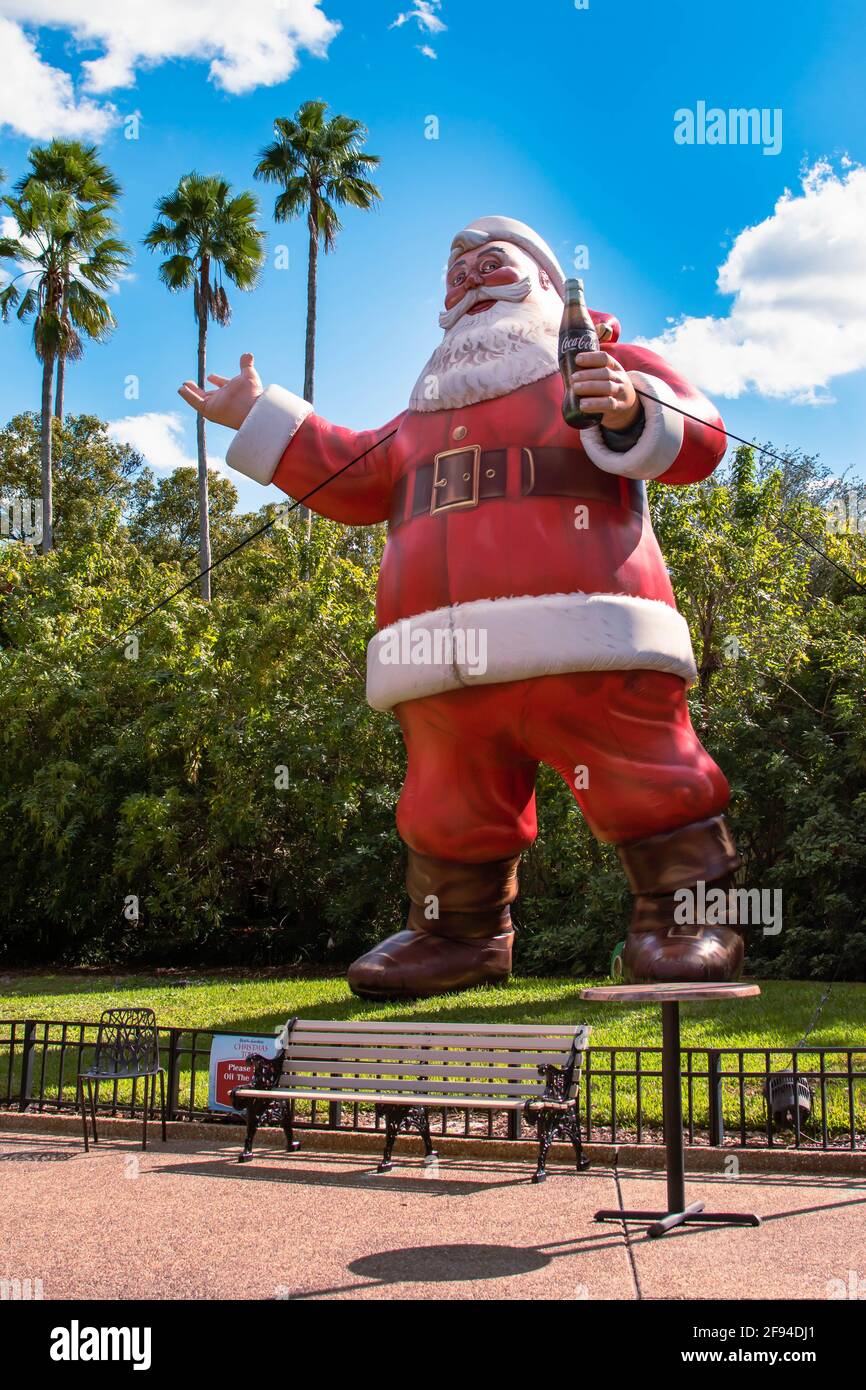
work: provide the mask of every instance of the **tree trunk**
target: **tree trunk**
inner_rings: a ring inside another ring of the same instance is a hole
[[[64,409],[65,377],[66,358],[63,352],[58,354],[56,369],[56,380],[54,414],[56,418],[62,422]],[[69,282],[67,277],[64,281],[63,293],[62,320],[66,325],[68,314],[68,304]]]
[[[312,201],[310,213],[307,292],[307,308],[305,350],[305,368],[303,398],[312,405],[314,397],[315,345],[317,302],[318,231],[316,205]],[[312,512],[304,506],[300,512],[306,520],[306,531],[308,541],[312,533]]]
[[[716,604],[714,595],[710,592],[700,626],[702,642],[700,660],[698,664],[698,688],[701,702],[700,721],[701,731],[705,733],[709,722],[708,710],[711,678],[718,665],[713,652],[713,644]]]
[[[312,405],[314,394],[316,311],[317,281],[318,235],[315,225],[315,212],[311,210],[311,225],[309,231],[308,275],[307,284],[307,308],[305,350],[305,368],[303,398]]]
[[[47,554],[53,547],[53,489],[52,446],[52,392],[55,358],[50,354],[43,359],[41,414],[41,479],[42,523],[42,553]]]
[[[196,416],[198,474],[199,548],[199,567],[202,572],[210,568],[211,554],[209,523],[209,503],[205,419],[200,413]],[[197,383],[201,389],[205,389],[206,367],[207,320],[207,307],[209,296],[209,257],[204,257],[202,261],[199,288]],[[207,602],[211,597],[210,574],[202,573],[200,591],[202,599]]]
[[[60,355],[57,360],[54,414],[57,419],[62,422],[64,409],[65,371],[66,360],[64,356]]]

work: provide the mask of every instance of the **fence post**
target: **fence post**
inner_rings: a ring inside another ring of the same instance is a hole
[[[180,1058],[180,1038],[183,1030],[173,1027],[167,1030],[169,1035],[168,1048],[167,1080],[167,1091],[166,1100],[167,1118],[173,1120],[179,1108]]]
[[[24,1030],[21,1073],[21,1084],[18,1111],[23,1113],[27,1107],[31,1090],[37,1022],[29,1020],[24,1023]]]
[[[328,1127],[331,1129],[339,1129],[341,1126],[342,1112],[342,1107],[341,1103],[331,1101],[328,1107]]]
[[[708,1094],[709,1116],[709,1142],[712,1147],[723,1147],[725,1137],[723,1113],[723,1084],[722,1055],[719,1049],[708,1050]]]

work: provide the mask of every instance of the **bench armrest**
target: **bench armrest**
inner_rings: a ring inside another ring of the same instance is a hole
[[[562,1103],[569,1099],[567,1092],[570,1086],[573,1072],[573,1066],[560,1067],[552,1064],[537,1067],[539,1075],[544,1078],[545,1086],[543,1095],[539,1100]]]
[[[282,1049],[274,1059],[267,1058],[261,1054],[250,1054],[246,1060],[254,1065],[254,1077],[252,1083],[247,1083],[233,1088],[229,1093],[233,1103],[238,1108],[235,1096],[237,1091],[247,1089],[251,1086],[257,1090],[270,1090],[277,1086],[282,1070],[282,1064],[285,1054]]]
[[[564,1105],[576,1099],[578,1088],[583,1049],[574,1041],[569,1058],[564,1066],[558,1066],[553,1064],[541,1065],[537,1068],[539,1076],[544,1079],[545,1087],[543,1094],[537,1098],[536,1104],[542,1106],[546,1103]]]

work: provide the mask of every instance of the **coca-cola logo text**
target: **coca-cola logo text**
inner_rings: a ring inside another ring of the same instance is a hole
[[[561,334],[559,349],[561,354],[567,352],[575,352],[594,351],[598,350],[598,338],[594,332],[586,331],[578,335]]]

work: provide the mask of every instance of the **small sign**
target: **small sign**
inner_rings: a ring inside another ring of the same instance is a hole
[[[230,1092],[235,1087],[252,1084],[254,1078],[254,1065],[246,1060],[252,1054],[258,1054],[274,1060],[281,1048],[281,1036],[216,1034],[213,1038],[210,1057],[208,1106],[210,1110],[238,1113],[231,1100]]]

